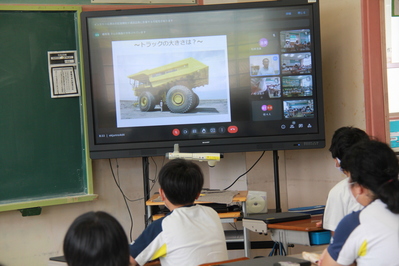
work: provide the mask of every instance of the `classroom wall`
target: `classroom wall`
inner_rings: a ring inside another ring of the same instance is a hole
[[[333,132],[339,127],[349,125],[365,128],[365,120],[362,63],[361,16],[361,0],[320,0],[321,10],[322,51],[327,148],[315,150],[279,151],[281,202],[283,210],[294,207],[324,204],[329,190],[332,186],[343,178],[336,168],[328,150]],[[43,208],[41,216],[23,217],[19,211],[0,212],[0,262],[6,266],[33,265],[47,265],[48,258],[62,254],[62,243],[65,232],[74,218],[87,211],[94,210],[106,211],[117,217],[129,235],[134,239],[144,228],[144,209],[143,192],[142,161],[141,158],[105,160],[93,161],[94,190],[99,196],[98,201],[70,204]],[[274,196],[273,165],[272,152],[266,152],[262,159],[247,176],[248,189],[266,191],[268,196],[268,208],[272,210],[275,206]],[[231,169],[237,170],[237,174],[242,172],[242,167],[237,168],[231,161],[240,160],[249,168],[260,156],[260,152],[228,154],[222,163],[216,166],[234,173]],[[129,199],[128,204],[133,216],[134,226],[130,235],[130,218],[121,193],[115,183],[111,169],[111,164],[115,178]],[[156,173],[165,161],[162,157],[149,158],[150,168],[150,178],[155,179]],[[205,184],[209,184],[209,178],[215,179],[220,171],[210,171],[206,163],[200,163],[208,179]],[[156,184],[152,192],[157,190]],[[233,181],[237,176],[231,176]],[[0,3],[7,3],[1,0]]]

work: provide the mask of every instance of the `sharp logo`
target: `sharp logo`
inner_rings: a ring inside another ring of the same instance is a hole
[[[320,143],[316,141],[314,142],[304,142],[304,145],[313,146],[317,145]]]

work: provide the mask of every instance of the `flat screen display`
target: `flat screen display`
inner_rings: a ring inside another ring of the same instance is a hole
[[[173,151],[174,144],[179,144],[181,152],[236,152],[314,148],[325,147],[322,85],[319,10],[318,1],[282,0],[267,2],[123,10],[82,12],[82,24],[85,85],[89,128],[90,154],[92,159],[107,158],[157,156]]]

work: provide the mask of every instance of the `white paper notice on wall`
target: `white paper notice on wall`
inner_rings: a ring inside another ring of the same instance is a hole
[[[48,51],[48,60],[49,76],[51,91],[51,97],[54,98],[69,97],[73,97],[80,96],[80,87],[79,74],[77,60],[77,51]]]

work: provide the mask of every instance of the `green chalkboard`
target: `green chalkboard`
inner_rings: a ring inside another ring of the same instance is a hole
[[[66,7],[49,8],[39,7],[17,8],[21,10],[6,10],[0,5],[0,48],[1,54],[0,79],[0,211],[50,205],[89,200],[95,198],[92,191],[91,164],[86,151],[84,110],[82,97],[51,98],[47,51],[79,50],[78,26],[79,8]]]

